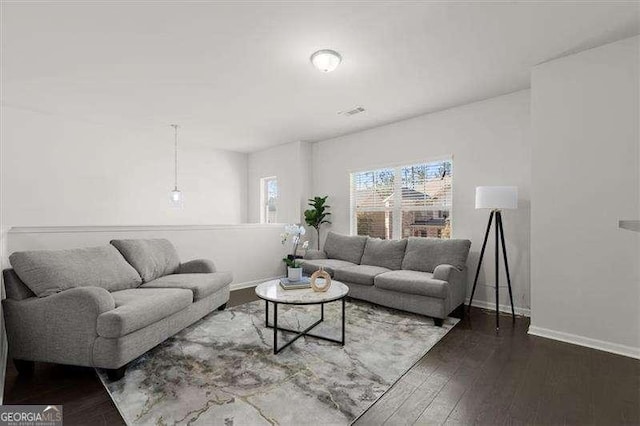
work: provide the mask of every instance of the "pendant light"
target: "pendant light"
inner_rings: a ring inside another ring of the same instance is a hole
[[[172,207],[177,208],[183,208],[183,197],[182,193],[178,188],[178,124],[170,124],[174,129],[174,189],[170,193],[170,203]]]

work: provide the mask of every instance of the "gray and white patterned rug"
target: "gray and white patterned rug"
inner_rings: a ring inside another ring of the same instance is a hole
[[[192,424],[197,425],[254,425],[349,424],[375,401],[456,324],[457,319],[447,318],[443,327],[435,327],[432,319],[355,301],[347,302],[346,343],[344,347],[314,338],[302,338],[275,356],[272,351],[273,333],[264,326],[265,304],[259,301],[212,313],[131,363],[123,379],[112,383],[101,370],[99,375],[128,425]],[[319,316],[319,306],[280,306],[279,326],[299,329],[314,322]],[[340,338],[340,302],[325,305],[325,322],[314,329],[314,333]]]

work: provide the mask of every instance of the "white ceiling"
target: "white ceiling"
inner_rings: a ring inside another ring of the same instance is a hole
[[[68,2],[2,3],[2,104],[133,129],[159,129],[174,121],[182,125],[181,138],[238,151],[249,151],[298,140],[314,141],[529,87],[531,66],[571,52],[638,34],[639,2],[564,3],[542,2],[510,2],[310,3],[300,2],[256,3],[88,2]],[[343,63],[334,73],[322,74],[310,66],[309,55],[320,48],[333,48],[343,55]],[[350,118],[336,112],[362,104],[368,111]]]

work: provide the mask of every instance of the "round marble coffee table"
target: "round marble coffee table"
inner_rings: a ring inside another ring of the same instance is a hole
[[[277,354],[301,337],[306,336],[320,339],[344,345],[345,341],[345,297],[348,293],[349,289],[346,285],[338,281],[332,280],[330,288],[325,292],[316,292],[311,289],[284,290],[280,285],[279,280],[271,280],[258,285],[255,289],[256,295],[261,299],[265,300],[266,311],[265,322],[267,328],[273,328],[274,332],[273,349],[275,354]],[[304,330],[294,330],[278,326],[278,304],[297,305],[320,305],[321,309],[320,314],[320,319],[312,324]],[[324,320],[324,304],[342,300],[342,332],[340,340],[330,338],[309,333],[309,332]],[[277,344],[277,335],[279,330],[294,333],[297,335],[279,348]],[[273,325],[269,324],[269,303],[273,303],[274,313]]]

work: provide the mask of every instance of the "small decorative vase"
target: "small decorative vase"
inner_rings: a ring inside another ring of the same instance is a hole
[[[310,280],[311,286],[314,291],[319,292],[326,292],[330,288],[331,284],[331,278],[330,274],[323,270],[322,266],[321,268],[312,274]]]
[[[289,282],[290,281],[300,281],[302,278],[302,268],[296,268],[288,267],[287,269]]]

